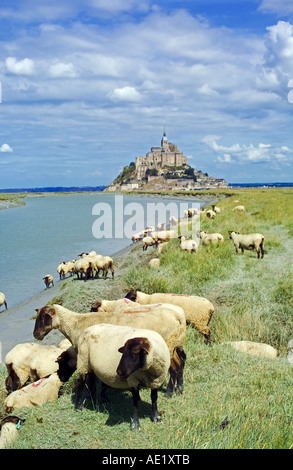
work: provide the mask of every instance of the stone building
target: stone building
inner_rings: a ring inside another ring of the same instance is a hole
[[[182,152],[180,152],[175,144],[169,143],[164,129],[163,136],[161,142],[161,147],[152,147],[150,152],[149,152],[144,156],[140,156],[136,157],[135,162],[136,178],[141,179],[145,177],[147,169],[154,169],[158,170],[158,174],[161,174],[160,170],[170,167],[180,167],[184,165],[188,164],[188,160],[186,156],[184,156]]]

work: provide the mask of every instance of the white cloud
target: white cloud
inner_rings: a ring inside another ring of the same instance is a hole
[[[198,90],[200,94],[205,95],[209,97],[214,97],[219,96],[219,93],[208,85],[206,82],[205,84],[201,86]]]
[[[13,152],[12,148],[8,145],[10,144],[4,143],[0,148],[0,152]]]
[[[292,13],[293,11],[293,5],[292,0],[262,0],[258,10],[269,13],[284,14]]]
[[[56,78],[62,78],[71,77],[71,78],[76,76],[76,73],[74,67],[72,63],[58,63],[51,65],[49,71],[51,77]]]
[[[142,98],[140,94],[134,87],[126,86],[122,88],[117,88],[115,89],[107,95],[112,101],[134,101],[132,102],[138,101]]]
[[[217,141],[221,138],[217,136],[206,136],[202,141],[212,149],[217,155],[217,161],[221,163],[256,163],[273,162],[277,161],[282,162],[287,162],[293,158],[293,150],[291,150],[286,146],[277,147],[273,148],[271,144],[267,144],[259,143],[256,147],[252,144],[248,145],[238,143],[228,147],[224,146],[218,145]],[[292,156],[289,158],[288,154]]]
[[[14,57],[7,57],[5,62],[8,72],[17,75],[32,75],[34,71],[34,62],[32,59],[26,58],[20,61],[19,61]]]

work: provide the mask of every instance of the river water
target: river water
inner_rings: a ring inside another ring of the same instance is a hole
[[[60,282],[56,269],[59,263],[77,258],[80,253],[94,250],[103,255],[111,255],[131,244],[131,235],[149,225],[156,226],[163,216],[168,220],[170,215],[181,217],[187,207],[197,207],[206,203],[192,198],[160,198],[148,196],[120,195],[105,193],[59,195],[40,197],[30,197],[24,200],[27,205],[0,211],[0,291],[5,293],[8,305],[8,311],[4,312],[4,306],[0,307],[0,341],[4,339],[9,344],[9,335],[15,335],[15,328],[22,328],[21,323],[17,324],[9,313],[9,307],[16,307],[45,289],[43,278],[46,274],[53,274],[55,285]]]

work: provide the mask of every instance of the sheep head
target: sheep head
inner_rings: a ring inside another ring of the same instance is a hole
[[[45,306],[40,309],[36,309],[37,315],[33,335],[36,339],[41,340],[54,328],[57,328],[56,321],[56,310],[54,306]]]
[[[121,379],[127,379],[130,375],[140,368],[144,367],[146,359],[146,356],[149,352],[150,348],[150,344],[147,338],[143,338],[138,337],[127,340],[123,347],[121,347],[117,350],[123,354],[121,359],[117,368],[117,373]]]
[[[134,302],[136,301],[137,297],[137,291],[133,290],[130,291],[125,295],[125,299],[126,298]]]

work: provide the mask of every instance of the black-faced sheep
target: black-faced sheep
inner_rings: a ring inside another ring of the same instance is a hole
[[[240,234],[234,231],[229,231],[229,236],[233,241],[237,255],[240,248],[243,255],[244,250],[256,250],[258,258],[263,258],[264,254],[264,236],[260,233],[244,234]]]
[[[156,422],[161,420],[157,407],[157,392],[165,380],[170,366],[170,357],[169,350],[161,335],[154,331],[126,326],[121,326],[105,324],[99,324],[86,329],[80,338],[78,348],[77,371],[79,375],[76,394],[76,409],[80,410],[82,406],[82,394],[87,374],[92,371],[104,384],[113,388],[128,388],[132,391],[134,411],[131,429],[140,429],[138,407],[140,399],[139,392],[140,388],[151,388],[152,418]]]
[[[220,208],[216,206],[214,205],[215,204],[211,205],[212,210],[217,214],[219,214],[221,212]]]
[[[0,425],[0,449],[5,449],[5,448],[10,446],[17,438],[19,430],[22,426],[26,420],[22,419],[17,416],[10,415],[1,420]]]
[[[49,288],[51,284],[53,287],[54,285],[54,280],[52,275],[48,274],[43,278],[46,288]]]
[[[144,306],[140,306],[126,299],[125,303],[122,298],[122,302],[117,306],[116,314],[105,312],[77,313],[58,305],[45,306],[38,310],[33,334],[36,339],[41,340],[53,329],[59,329],[75,348],[78,348],[79,337],[85,329],[92,325],[104,323],[115,325],[130,326],[137,328],[146,328],[159,332],[168,345],[171,358],[174,358],[173,363],[171,359],[170,378],[166,393],[167,396],[171,396],[175,390],[175,385],[178,392],[183,392],[183,371],[185,364],[186,355],[183,349],[186,331],[186,324],[185,315],[183,309],[176,305],[160,304]]]
[[[187,324],[191,324],[195,328],[204,335],[205,341],[209,343],[210,337],[210,327],[209,325],[213,314],[215,310],[214,306],[207,298],[189,295],[169,293],[159,293],[147,294],[140,291],[131,290],[127,293],[125,297],[142,305],[146,305],[161,302],[177,305],[183,309],[185,314]]]
[[[190,252],[197,252],[198,250],[198,245],[196,241],[192,239],[188,239],[185,237],[184,236],[180,236],[180,246],[181,250],[184,250]]]
[[[35,343],[22,343],[17,345],[6,354],[5,363],[8,373],[5,382],[8,393],[10,393],[20,388],[28,381],[34,381],[56,372],[58,367],[56,363],[57,357],[66,349],[70,346],[70,342],[67,340],[60,343],[59,347],[51,345],[42,345]]]
[[[206,216],[211,219],[215,219],[216,215],[216,211],[215,213],[214,211],[210,209],[210,211],[209,209],[206,213]]]
[[[5,293],[0,292],[0,308],[3,304],[5,307],[6,310],[7,308],[7,303],[6,298],[4,294]]]
[[[67,382],[72,375],[75,371],[77,366],[77,350],[72,346],[66,350],[61,353],[60,356],[57,357],[56,361],[58,365],[58,369],[57,372],[58,376],[63,383]]]

